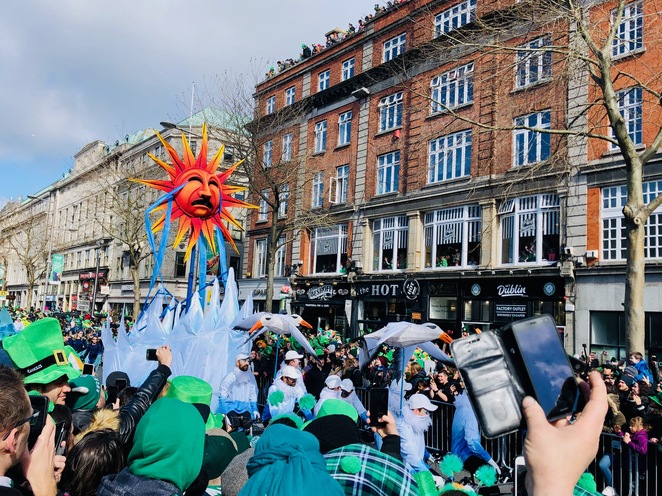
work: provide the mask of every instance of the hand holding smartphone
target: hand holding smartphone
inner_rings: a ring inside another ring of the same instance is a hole
[[[523,419],[521,404],[524,396],[532,396],[542,407],[548,420],[553,421],[570,415],[578,410],[580,396],[573,370],[558,335],[555,322],[548,314],[514,322],[496,331],[489,331],[455,341],[450,346],[485,437],[492,438],[517,430]]]
[[[33,412],[33,415],[30,419],[30,431],[28,439],[28,449],[31,450],[34,446],[45,425],[48,414],[49,399],[45,396],[35,396],[29,395],[30,401]]]
[[[375,427],[384,425],[379,420],[381,417],[388,414],[388,396],[389,392],[388,388],[378,387],[372,387],[369,394],[370,408],[370,425]]]

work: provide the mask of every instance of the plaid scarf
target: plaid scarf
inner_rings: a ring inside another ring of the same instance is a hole
[[[346,495],[401,496],[418,496],[418,486],[402,462],[369,446],[361,444],[352,444],[331,451],[324,455],[327,471],[342,487]],[[353,456],[360,460],[360,470],[356,473],[348,473],[341,467],[341,463],[344,458]]]

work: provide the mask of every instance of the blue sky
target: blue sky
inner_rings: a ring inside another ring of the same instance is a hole
[[[344,27],[373,11],[374,0],[251,0],[240,2],[224,0],[115,0],[111,2],[64,0],[49,2],[30,0],[4,1],[0,21],[0,175],[0,202],[34,193],[58,179],[73,165],[73,156],[87,144],[97,139],[109,143],[141,129],[159,126],[160,121],[178,121],[188,116],[193,83],[196,89],[195,110],[205,105],[205,95],[213,91],[212,82],[225,73],[264,72],[278,60],[299,55],[301,43],[324,42],[324,33],[335,27]]]

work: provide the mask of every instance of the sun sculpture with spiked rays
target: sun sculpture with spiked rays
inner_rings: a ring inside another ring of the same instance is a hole
[[[245,190],[245,187],[229,185],[224,183],[232,173],[243,161],[239,161],[227,170],[216,174],[217,169],[224,152],[224,145],[209,162],[207,161],[208,141],[207,127],[205,123],[202,128],[202,143],[196,159],[185,136],[182,132],[183,158],[180,158],[176,150],[156,131],[157,136],[167,151],[172,161],[172,166],[153,155],[147,154],[169,175],[169,180],[157,180],[135,179],[132,180],[173,195],[174,200],[170,217],[172,221],[179,219],[178,229],[173,246],[178,245],[186,233],[190,234],[185,256],[186,261],[202,234],[212,252],[216,253],[214,228],[219,228],[225,239],[238,251],[230,233],[223,221],[228,222],[243,230],[241,226],[229,211],[229,207],[259,208],[230,196],[234,193]],[[164,228],[166,220],[165,212],[151,228],[154,233]],[[154,210],[166,210],[169,204],[164,201]]]

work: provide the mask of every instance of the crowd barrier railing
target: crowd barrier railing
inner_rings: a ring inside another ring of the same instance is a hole
[[[648,455],[637,455],[624,444],[619,436],[605,433],[601,435],[599,449],[596,457],[588,469],[595,477],[599,493],[608,485],[599,467],[599,463],[606,454],[611,458],[612,486],[619,496],[659,496],[662,492],[660,481],[660,469],[662,462],[662,445],[649,444]],[[452,404],[431,400],[437,407],[437,411],[431,412],[432,426],[426,433],[426,447],[432,454],[443,455],[451,450],[451,438],[454,409]],[[514,468],[516,458],[522,454],[524,437],[522,431],[492,439],[482,438],[481,443],[486,450],[501,467]],[[369,411],[369,389],[357,388],[356,393]]]

